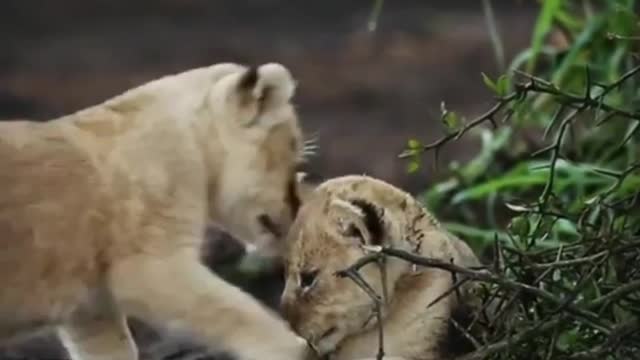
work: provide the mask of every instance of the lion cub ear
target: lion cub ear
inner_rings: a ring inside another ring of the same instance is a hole
[[[377,206],[365,200],[359,199],[346,200],[338,199],[333,199],[330,204],[330,208],[329,213],[334,215],[334,219],[337,226],[337,230],[342,237],[351,244],[364,245],[382,245],[385,233],[385,228],[381,213]]]
[[[235,85],[228,94],[228,104],[237,107],[238,121],[242,127],[246,127],[263,124],[268,125],[272,125],[286,119],[276,114],[269,116],[269,112],[287,105],[290,101],[295,91],[296,84],[287,68],[282,65],[275,63],[270,63],[255,67],[250,67],[240,74]]]

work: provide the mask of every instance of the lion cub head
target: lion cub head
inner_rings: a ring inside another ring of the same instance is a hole
[[[309,150],[303,139],[297,116],[291,101],[295,88],[295,83],[289,71],[280,64],[271,63],[255,67],[245,67],[229,64],[217,65],[222,74],[209,90],[203,115],[212,119],[214,133],[209,139],[217,142],[212,147],[219,156],[209,158],[212,173],[210,187],[210,213],[213,219],[246,245],[248,251],[256,250],[262,255],[277,255],[281,253],[281,244],[300,206],[298,182],[301,178],[295,170]]]
[[[350,279],[338,277],[336,273],[347,268],[365,255],[367,246],[388,245],[411,252],[409,243],[398,238],[404,231],[405,221],[402,213],[408,202],[415,201],[399,190],[379,180],[360,176],[347,176],[326,181],[305,201],[288,235],[285,266],[286,270],[286,283],[281,302],[282,309],[291,325],[298,334],[309,341],[319,354],[330,352],[347,336],[371,327],[376,323],[372,299]],[[393,285],[404,274],[410,271],[410,265],[402,260],[388,258],[386,265],[387,295],[393,298]],[[368,264],[359,272],[367,283],[379,294],[383,294],[382,278],[379,267],[375,264]]]

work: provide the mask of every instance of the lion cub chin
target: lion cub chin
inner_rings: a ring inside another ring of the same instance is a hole
[[[0,289],[0,340],[30,334],[41,328],[56,327],[72,359],[134,360],[138,358],[125,318],[132,315],[146,322],[194,338],[198,342],[227,350],[241,359],[302,360],[307,345],[275,313],[265,309],[257,300],[211,273],[198,259],[207,221],[213,221],[248,246],[263,253],[280,254],[283,235],[287,233],[300,204],[295,170],[306,150],[291,99],[296,85],[287,68],[274,63],[251,67],[230,63],[222,63],[156,79],[90,108],[43,123],[20,121],[0,123]]]
[[[409,194],[385,182],[365,176],[346,176],[329,180],[318,186],[305,202],[291,228],[286,244],[286,284],[281,301],[283,312],[294,330],[314,347],[321,358],[335,360],[375,359],[378,351],[378,326],[371,297],[350,279],[336,276],[337,272],[345,269],[377,247],[390,247],[422,256],[450,261],[462,266],[479,266],[479,260],[465,243],[449,233]],[[472,349],[465,337],[458,333],[449,320],[454,319],[463,324],[470,319],[472,309],[478,305],[468,285],[432,304],[454,284],[450,272],[433,268],[417,267],[401,259],[387,257],[384,264],[370,263],[360,270],[360,275],[383,300],[382,313],[385,359],[446,359]]]

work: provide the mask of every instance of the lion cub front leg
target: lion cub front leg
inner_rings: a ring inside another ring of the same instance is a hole
[[[138,350],[132,339],[125,317],[114,310],[105,312],[91,316],[82,316],[74,317],[64,325],[59,327],[58,332],[60,338],[63,344],[72,360],[138,360]]]
[[[127,314],[136,316],[149,323],[193,336],[206,345],[214,345],[231,352],[243,360],[302,360],[307,350],[305,342],[299,338],[287,327],[286,323],[264,307],[256,300],[238,288],[220,279],[199,262],[195,251],[189,249],[163,256],[143,254],[130,257],[113,266],[110,276],[112,291],[121,307]]]

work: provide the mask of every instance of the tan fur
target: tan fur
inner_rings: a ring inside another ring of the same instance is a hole
[[[298,120],[290,102],[295,85],[287,69],[277,64],[265,64],[253,72],[241,65],[227,63],[196,69],[158,79],[90,108],[44,123],[20,121],[0,123],[0,288],[0,339],[7,339],[56,325],[73,359],[137,359],[137,353],[124,320],[125,315],[137,316],[147,322],[193,336],[206,345],[215,345],[236,353],[242,359],[301,359],[305,347],[284,322],[245,293],[211,274],[197,259],[207,220],[216,221],[235,237],[265,253],[280,253],[280,235],[287,231],[297,210],[292,205],[297,195],[295,167],[304,150]],[[258,219],[265,214],[271,221],[273,230]]]
[[[410,195],[384,182],[365,176],[347,176],[326,181],[318,187],[302,207],[289,233],[286,256],[286,285],[282,297],[282,305],[286,316],[297,333],[314,345],[320,355],[330,354],[330,360],[375,359],[378,347],[378,334],[371,298],[348,278],[338,278],[335,273],[350,266],[367,253],[360,241],[371,246],[375,236],[365,223],[363,211],[353,204],[353,200],[363,200],[374,206],[382,222],[381,245],[403,250],[425,256],[454,262],[464,266],[479,265],[478,259],[465,243],[445,231],[433,217]],[[386,258],[387,295],[383,315],[385,358],[413,360],[442,359],[439,347],[447,327],[447,322],[457,301],[455,292],[427,309],[429,304],[452,286],[452,277],[448,272],[431,268],[415,267],[400,259]],[[363,267],[360,273],[379,295],[383,295],[382,277],[377,263]],[[319,269],[315,282],[305,288],[304,275]],[[464,287],[461,296],[466,297],[469,289]],[[357,238],[356,228],[364,239]]]

